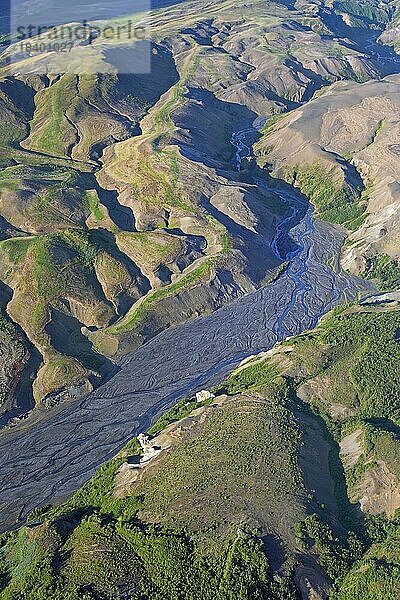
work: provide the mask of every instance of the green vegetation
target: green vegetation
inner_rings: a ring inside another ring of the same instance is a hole
[[[65,284],[65,280],[63,276],[56,267],[52,258],[51,251],[51,245],[52,241],[51,237],[43,236],[37,238],[32,246],[33,258],[32,276],[37,296],[41,299],[49,300],[59,295],[64,288]]]
[[[228,253],[232,249],[232,245],[227,228],[211,215],[206,214],[206,218],[215,230],[217,230],[219,234],[221,239],[222,251],[224,253]]]
[[[58,353],[51,348],[48,348],[46,353],[46,364],[40,370],[33,386],[33,390],[36,401],[40,401],[48,395],[61,389],[65,389],[74,384],[86,378],[88,374],[86,369],[82,366],[78,360],[72,357]]]
[[[381,119],[376,126],[373,133],[373,140],[374,142],[379,134],[380,134],[384,127],[385,123],[385,119]]]
[[[116,241],[120,248],[129,256],[140,264],[143,262],[150,265],[153,268],[164,262],[171,260],[179,253],[181,245],[179,238],[170,236],[164,232],[119,232],[116,236]]]
[[[29,587],[32,600],[72,600],[127,596],[138,600],[203,599],[286,600],[296,598],[291,570],[296,561],[290,550],[292,543],[314,557],[333,584],[332,599],[355,600],[362,594],[370,600],[378,600],[381,593],[397,595],[400,564],[397,552],[398,522],[379,517],[356,518],[346,496],[337,447],[332,441],[329,462],[330,476],[337,498],[334,516],[317,493],[305,486],[304,472],[307,453],[301,421],[311,419],[330,435],[316,411],[331,425],[334,418],[329,413],[330,405],[345,401],[343,389],[353,390],[348,401],[358,412],[332,431],[338,436],[365,427],[364,455],[346,477],[349,488],[365,474],[367,459],[384,460],[391,472],[400,478],[397,426],[400,387],[397,333],[400,327],[400,312],[369,312],[353,305],[332,311],[313,332],[289,340],[270,356],[255,357],[235,370],[213,393],[229,395],[201,404],[184,398],[153,425],[150,435],[170,435],[169,450],[133,484],[121,479],[120,468],[127,458],[141,453],[135,438],[116,457],[101,467],[89,482],[60,507],[35,511],[28,527],[3,536],[0,567],[3,589],[0,598],[22,600]],[[284,578],[273,579],[267,550],[260,538],[260,530],[273,531],[286,546]],[[310,409],[296,397],[296,389],[306,381],[314,381],[327,376],[321,398],[310,398]],[[169,434],[164,428],[188,416]],[[337,518],[349,525],[337,529]],[[330,390],[336,381],[338,398]],[[195,410],[202,405],[204,409],[196,416]]]
[[[88,230],[67,229],[56,237],[77,253],[78,260],[87,268],[93,268],[100,251],[99,247],[93,240],[93,236]]]
[[[310,400],[311,405],[320,412],[339,440],[344,436],[362,427],[364,452],[354,467],[346,472],[347,489],[353,497],[357,488],[370,469],[374,469],[377,461],[382,461],[400,484],[400,450],[398,432],[400,392],[399,352],[398,335],[400,320],[400,312],[361,312],[353,308],[342,308],[336,310],[323,320],[315,332],[294,339],[294,350],[296,363],[307,369],[305,378],[315,382],[317,392]],[[351,532],[346,540],[338,539],[316,515],[307,518],[297,529],[297,536],[302,546],[309,547],[310,539],[319,556],[318,560],[335,583],[331,597],[335,600],[357,600],[362,597],[373,600],[384,597],[394,598],[399,595],[400,556],[398,552],[400,529],[398,519],[388,520],[383,516],[366,518],[362,544]],[[329,413],[330,407],[339,404],[343,405],[350,404],[357,414],[335,428],[334,417]],[[377,542],[365,553],[365,543]],[[356,521],[352,520],[351,525],[355,527]],[[338,459],[336,452],[332,458]]]
[[[41,235],[29,238],[13,238],[2,242],[0,248],[9,262],[6,266],[8,269],[7,278],[16,290],[16,292],[9,309],[10,316],[22,327],[43,356],[44,362],[33,385],[35,400],[40,401],[48,394],[73,384],[87,377],[87,371],[76,358],[55,350],[45,327],[50,318],[50,307],[55,306],[64,295],[81,293],[75,291],[78,280],[84,285],[91,285],[90,277],[95,282],[95,272],[91,272],[99,252],[95,233],[74,229],[68,229],[61,232],[48,235]],[[100,314],[99,319],[105,319],[111,311],[100,296],[95,306],[90,307],[94,314]]]
[[[262,521],[279,528],[282,507],[286,504],[286,514],[284,520],[287,526],[297,521],[301,512],[300,503],[303,487],[296,457],[300,436],[296,422],[289,410],[279,401],[263,401],[251,398],[237,398],[234,402],[227,401],[217,410],[210,410],[203,426],[196,432],[196,428],[171,452],[165,455],[162,467],[151,476],[141,480],[134,492],[146,502],[140,513],[152,522],[160,522],[170,527],[182,527],[192,532],[206,532],[216,526],[217,537],[226,535],[230,528],[231,519],[249,502]],[[257,477],[261,470],[264,474],[264,478]]]
[[[105,280],[103,285],[114,295],[117,296],[120,291],[128,287],[130,280],[129,274],[123,264],[106,252],[100,252],[95,259],[96,271],[97,275],[101,274],[101,278]]]
[[[285,271],[289,265],[289,261],[285,261],[279,265],[275,270],[275,271],[267,283],[271,284],[277,281],[279,278]]]
[[[24,84],[31,109],[28,116],[20,114],[0,89],[0,101],[19,118],[10,121],[10,133],[4,125],[5,143],[24,137],[21,147],[6,148],[7,158],[0,173],[0,191],[4,191],[2,216],[14,227],[33,235],[0,242],[1,265],[5,281],[13,290],[12,317],[25,331],[43,357],[45,365],[39,372],[40,390],[50,391],[47,384],[51,381],[59,389],[75,375],[84,375],[77,360],[55,350],[49,321],[59,309],[74,313],[74,300],[82,306],[82,320],[91,328],[97,328],[100,337],[117,313],[123,317],[115,326],[120,334],[143,321],[158,302],[206,279],[212,270],[213,260],[200,261],[181,278],[174,276],[172,285],[153,291],[141,301],[149,285],[138,275],[136,287],[124,265],[106,245],[111,237],[100,233],[103,228],[122,238],[131,235],[120,232],[112,217],[102,206],[95,188],[93,173],[96,167],[90,160],[90,151],[105,141],[127,137],[126,120],[119,113],[122,104],[138,103],[130,83],[116,75],[106,78],[65,73],[45,82],[30,94],[29,83]],[[133,255],[137,249],[139,270],[152,276],[163,260],[176,261],[186,242],[172,231],[181,226],[182,213],[194,215],[202,221],[215,246],[215,231],[219,234],[223,253],[230,250],[230,241],[226,229],[216,222],[208,226],[205,213],[181,192],[178,154],[175,148],[154,148],[144,143],[137,155],[139,168],[121,168],[143,206],[143,213],[151,222],[144,232],[132,232]],[[171,112],[182,104],[188,79],[196,72],[198,46],[194,44],[182,64],[180,81],[149,116],[148,141],[168,133],[172,127]],[[142,108],[150,108],[145,96],[150,93],[155,103],[158,95],[146,87],[140,104]],[[131,106],[133,121],[140,118],[135,106]],[[125,146],[132,161],[132,145],[129,139]],[[104,122],[104,137],[95,137]],[[125,313],[139,297],[139,301],[130,313]],[[160,230],[158,240],[153,228]],[[117,155],[116,164],[123,163]],[[135,263],[137,258],[127,253]],[[16,128],[14,120],[22,125]]]
[[[213,389],[214,393],[225,393],[229,395],[236,395],[248,390],[262,389],[275,383],[279,375],[278,370],[267,362],[265,361],[258,361],[253,364],[249,364],[234,371],[225,382]]]
[[[156,130],[161,130],[165,133],[174,129],[174,124],[171,118],[172,110],[176,110],[183,101],[187,82],[196,70],[199,64],[200,59],[196,54],[198,50],[197,46],[193,46],[193,55],[189,56],[183,69],[180,80],[172,87],[172,91],[168,100],[157,111],[154,116],[154,123],[156,127]]]
[[[100,223],[104,219],[104,215],[102,210],[97,192],[94,190],[87,190],[85,197],[85,203],[88,208],[92,214],[95,221]]]
[[[363,453],[360,458],[356,464],[351,468],[347,470],[346,475],[346,483],[348,491],[350,496],[356,496],[357,489],[356,486],[360,484],[360,482],[365,475],[367,471],[371,469],[375,466],[373,462],[367,462],[367,457]]]
[[[66,116],[67,109],[70,109],[77,95],[76,84],[77,77],[70,73],[66,73],[56,82],[50,87],[38,92],[36,96],[36,109],[34,117],[31,123],[31,131],[28,142],[31,149],[58,156],[66,156],[68,151],[68,146],[75,141],[75,131]]]
[[[276,113],[269,117],[266,122],[262,130],[261,131],[263,138],[264,139],[269,135],[275,131],[278,124],[286,115],[286,113]]]
[[[161,107],[154,116],[154,123],[158,129],[170,129],[174,127],[174,125],[171,119],[171,113],[176,106],[182,102],[184,96],[185,86],[183,82],[179,81],[172,89],[171,97]]]
[[[184,211],[193,212],[194,207],[189,205],[188,203],[182,200],[179,188],[179,165],[176,153],[174,151],[164,150],[159,153],[167,165],[169,173],[168,177],[165,181],[165,200],[168,206],[176,206],[184,210]]]
[[[352,22],[353,26],[357,26],[367,28],[371,26],[376,27],[376,22],[384,24],[390,20],[391,13],[390,8],[383,4],[370,0],[361,3],[354,0],[335,0],[333,4],[335,10],[346,14],[350,13],[352,17]]]
[[[389,535],[385,541],[380,543],[374,544],[368,552],[356,563],[345,577],[339,589],[332,594],[332,600],[358,600],[362,598],[366,600],[381,600],[382,598],[393,599],[400,597],[400,526],[395,531]]]
[[[212,261],[205,261],[191,272],[174,283],[161,289],[150,292],[138,306],[134,305],[124,318],[114,325],[107,329],[106,333],[111,334],[121,333],[132,330],[138,323],[142,322],[152,305],[170,296],[195,284],[208,275],[211,269]]]
[[[5,253],[9,261],[14,265],[19,265],[22,261],[26,255],[33,241],[33,238],[27,237],[19,237],[17,238],[11,238],[0,242],[0,252]]]
[[[320,164],[316,163],[307,167],[296,167],[287,173],[287,177],[296,182],[302,193],[309,197],[316,208],[319,217],[324,220],[342,225],[350,230],[355,230],[359,227],[363,220],[366,208],[364,203],[361,203],[359,198],[354,192],[339,185],[335,182],[335,167],[329,171]]]
[[[392,291],[400,289],[400,266],[398,261],[391,259],[387,254],[380,254],[370,259],[366,272],[366,275],[368,279],[376,280],[379,288],[383,291]]]
[[[400,397],[399,393],[400,385],[400,349],[397,339],[397,334],[400,323],[400,313],[367,313],[358,315],[343,314],[326,321],[323,326],[323,340],[334,348],[339,346],[342,352],[356,355],[357,359],[351,370],[351,377],[356,390],[360,406],[360,414],[372,417],[395,417],[400,407]],[[385,369],[381,369],[384,363]]]
[[[306,517],[303,524],[303,537],[306,546],[309,540],[317,552],[320,563],[332,581],[340,579],[349,569],[354,562],[362,556],[363,548],[360,542],[354,534],[350,533],[345,541],[341,540],[335,536],[329,526],[325,523],[315,514]]]
[[[358,410],[358,415],[367,418],[379,417],[396,419],[400,408],[400,349],[397,338],[400,321],[400,312],[357,312],[351,309],[342,309],[333,312],[323,320],[315,332],[306,336],[300,336],[295,342],[297,363],[306,366],[310,377],[323,376],[324,385],[321,391],[320,400],[325,407],[337,403],[350,405]]]
[[[390,304],[377,308],[350,307],[332,312],[314,332],[290,340],[274,353],[253,358],[232,373],[212,391],[224,397],[201,403],[183,398],[148,430],[166,449],[135,478],[134,459],[142,451],[135,438],[100,469],[80,490],[60,506],[37,509],[20,529],[0,536],[0,600],[295,600],[299,593],[294,581],[312,585],[314,573],[324,589],[324,572],[333,583],[334,600],[375,600],[400,596],[399,520],[395,518],[361,518],[346,496],[371,470],[382,464],[400,482],[399,444],[400,410],[399,314]],[[230,139],[232,115],[248,122],[255,111],[266,114],[292,106],[324,80],[319,75],[303,78],[300,65],[334,57],[332,77],[362,79],[369,69],[349,74],[338,64],[362,64],[350,46],[335,40],[317,14],[298,7],[290,15],[300,26],[287,31],[288,7],[261,2],[238,8],[232,1],[208,6],[200,21],[193,4],[188,17],[178,10],[172,21],[155,14],[154,50],[157,90],[142,77],[61,75],[38,78],[6,79],[0,86],[2,153],[0,179],[3,217],[8,224],[2,238],[23,230],[28,235],[0,241],[0,263],[14,295],[7,309],[42,353],[44,364],[35,383],[38,398],[88,375],[78,360],[54,351],[50,332],[62,310],[75,315],[99,336],[123,334],[140,324],[144,338],[147,322],[158,325],[158,303],[197,285],[204,286],[213,274],[214,259],[207,255],[172,279],[172,284],[149,292],[114,324],[117,313],[141,296],[140,272],[156,283],[159,265],[179,264],[187,240],[173,229],[198,235],[202,225],[208,253],[225,255],[220,259],[229,270],[232,241],[226,228],[206,213],[200,196],[203,173],[206,195],[230,177],[228,171],[200,167],[176,151],[199,128],[196,112],[217,131],[199,133],[199,149],[213,143],[208,159],[227,161],[222,145]],[[339,172],[316,163],[287,173],[310,198],[320,217],[355,231],[363,224],[368,190],[360,196],[338,180]],[[94,158],[105,148],[101,178],[106,188],[118,190],[121,202],[134,207],[134,221],[144,232],[121,232],[93,189]],[[380,27],[391,20],[391,8],[377,1],[333,0],[325,8],[345,15],[355,27]],[[383,255],[372,258],[367,276],[389,291],[400,288],[399,263]],[[353,426],[363,429],[363,453],[345,478],[337,443]],[[98,54],[96,44],[83,48],[81,67],[107,60],[112,41]],[[286,207],[272,196],[264,202],[273,224]],[[16,329],[0,316],[0,342],[16,341]],[[276,130],[285,114],[273,114],[263,129],[264,138]],[[162,98],[141,123],[143,135],[134,137],[133,126],[158,97]],[[262,66],[262,52],[272,64],[272,79],[266,87],[256,83],[270,74]],[[219,124],[206,108],[231,111],[236,110]],[[4,371],[16,380],[19,372],[3,355]],[[18,363],[25,359],[22,343],[11,355]],[[0,400],[6,397],[8,380],[0,375]],[[254,68],[236,55],[258,55]],[[130,257],[129,272],[114,245],[114,236],[119,250]],[[210,33],[215,47],[194,40]],[[250,188],[246,173],[233,183]],[[275,281],[287,266],[282,263],[270,279]],[[373,132],[374,139],[385,124],[381,120]],[[173,86],[177,68],[181,80]],[[190,132],[184,130],[193,113]],[[36,103],[33,118],[28,104]],[[119,346],[126,351],[126,335]]]
[[[47,600],[53,597],[54,588],[53,583],[53,571],[52,564],[54,552],[60,541],[59,535],[53,526],[42,526],[32,532],[28,529],[22,529],[14,536],[13,543],[9,545],[3,543],[1,549],[2,561],[2,584],[7,586],[0,594],[1,600],[21,600],[25,599],[40,600]]]
[[[89,181],[88,176],[73,169],[51,163],[46,165],[35,164],[34,158],[31,165],[19,164],[3,170],[0,174],[0,191],[4,191],[7,202],[3,204],[2,215],[14,225],[25,231],[28,222],[28,230],[37,233],[52,233],[73,226],[83,226],[90,211],[87,202],[85,187]]]
[[[372,454],[377,460],[384,460],[389,470],[397,479],[400,483],[400,428],[396,433],[384,431],[374,431],[372,442],[373,445]]]
[[[7,320],[4,314],[0,311],[0,351],[2,358],[0,365],[0,407],[5,401],[10,400],[10,393],[15,384],[15,377],[21,370],[27,357],[27,352],[13,324]]]
[[[258,486],[252,501],[279,524],[283,505],[288,519],[297,520],[301,511],[299,500],[293,517],[287,501],[299,495],[299,482],[295,457],[298,434],[294,420],[283,406],[275,403],[257,403],[248,399],[213,414],[203,428],[169,455],[163,469],[146,480],[131,494],[116,499],[113,490],[114,476],[126,456],[140,452],[135,440],[119,455],[97,472],[94,478],[61,507],[33,516],[30,526],[3,536],[1,554],[2,590],[0,598],[21,600],[27,596],[31,600],[85,600],[106,597],[122,598],[123,594],[142,600],[169,600],[176,598],[214,600],[261,600],[266,597],[272,600],[295,600],[294,586],[288,573],[278,581],[273,579],[263,542],[236,511],[248,496],[249,486]],[[203,493],[216,495],[210,502],[210,510],[200,514],[191,498]],[[161,522],[152,525],[143,520],[143,511],[158,512]],[[176,510],[176,503],[186,508],[178,514],[178,519],[169,518],[168,512]],[[272,487],[265,487],[258,475],[261,466]],[[202,461],[211,461],[209,468],[204,470]],[[285,469],[277,468],[282,456]],[[193,450],[200,462],[192,462]],[[216,480],[226,482],[222,487],[215,485]],[[214,435],[217,428],[223,440]],[[266,434],[271,442],[265,445]],[[220,455],[220,464],[214,460]]]
[[[33,158],[30,164],[19,164],[13,165],[0,171],[0,181],[27,180],[37,182],[42,182],[44,181],[48,183],[55,181],[59,183],[74,183],[73,179],[78,177],[76,172],[71,169],[71,164],[68,168],[59,163],[60,161],[54,160],[54,162],[50,161],[46,163],[43,158],[43,164],[40,163],[36,164]]]
[[[210,404],[213,400],[211,399],[204,402],[199,402],[195,399],[187,399],[185,398],[181,400],[155,422],[148,432],[151,435],[155,435],[173,423],[180,420],[189,415],[196,409]]]
[[[16,343],[20,342],[16,336],[16,334],[15,329],[12,323],[6,319],[6,318],[3,313],[4,312],[0,312],[0,333],[11,340],[15,340]],[[20,357],[22,360],[23,354],[23,347],[21,343],[21,352]]]
[[[82,519],[60,550],[60,558],[63,564],[60,575],[63,593],[72,593],[89,588],[96,591],[96,595],[110,597],[120,597],[124,590],[134,591],[137,586],[137,580],[141,574],[142,568],[138,556],[134,553],[131,545],[118,531],[113,525],[105,523],[100,517],[94,515]]]
[[[2,108],[2,117],[0,125],[0,143],[2,147],[2,156],[0,160],[0,164],[5,165],[9,164],[9,148],[16,146],[19,141],[25,137],[27,131],[26,124],[26,118],[22,111],[17,106],[6,93],[0,90],[0,101]]]
[[[380,543],[390,538],[395,538],[398,534],[400,530],[400,514],[397,512],[393,518],[389,519],[385,514],[375,515],[369,514],[365,515],[365,523],[369,538],[372,543]]]

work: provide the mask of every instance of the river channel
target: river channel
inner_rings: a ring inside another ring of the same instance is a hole
[[[3,431],[0,437],[0,523],[2,528],[12,525],[19,518],[24,518],[34,507],[64,498],[78,488],[98,466],[117,452],[132,436],[146,429],[153,420],[180,398],[215,383],[244,358],[271,348],[276,342],[314,327],[323,314],[339,303],[354,300],[361,289],[367,290],[367,284],[343,272],[339,265],[340,249],[345,236],[338,229],[314,218],[311,205],[295,190],[273,181],[269,182],[254,181],[258,185],[270,185],[287,207],[286,215],[277,228],[271,247],[276,256],[288,265],[275,282],[235,301],[211,314],[168,329],[121,361],[121,371],[85,399],[56,407],[49,418]],[[251,149],[245,142],[248,129],[233,136],[232,143],[237,147],[236,162],[238,169],[242,160]]]

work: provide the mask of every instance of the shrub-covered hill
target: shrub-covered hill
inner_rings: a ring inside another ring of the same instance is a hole
[[[396,305],[361,305],[345,307],[328,315],[316,330],[293,339],[245,362],[212,391],[216,396],[202,402],[184,398],[152,427],[143,449],[135,438],[116,457],[101,467],[94,477],[61,506],[36,509],[25,526],[1,537],[1,598],[8,599],[186,599],[257,599],[334,598],[338,600],[397,598],[399,594],[399,551],[400,520],[396,510],[400,506],[399,427],[400,378],[398,369],[400,314]],[[367,479],[379,467],[386,473],[372,488]],[[381,501],[392,490],[392,504]]]

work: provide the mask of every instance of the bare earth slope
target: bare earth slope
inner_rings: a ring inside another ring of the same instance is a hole
[[[344,217],[343,221],[353,232],[344,251],[344,265],[354,272],[364,271],[367,259],[377,254],[386,254],[394,259],[399,260],[399,247],[397,242],[400,234],[399,205],[398,200],[400,173],[398,146],[400,114],[400,78],[394,75],[381,80],[357,85],[350,83],[336,83],[302,108],[293,112],[276,125],[272,133],[267,133],[257,147],[263,163],[271,165],[272,172],[293,180],[306,191],[307,182],[302,173],[315,171],[315,180],[319,172],[320,181],[326,176],[338,187],[347,188],[359,194],[366,214],[363,219],[355,222]],[[320,188],[325,182],[319,181]],[[321,211],[327,210],[321,205]]]

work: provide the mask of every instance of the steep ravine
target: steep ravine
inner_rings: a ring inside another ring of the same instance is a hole
[[[0,439],[0,516],[2,528],[12,525],[18,517],[23,518],[35,507],[65,497],[83,483],[98,466],[110,457],[134,434],[147,428],[153,419],[168,408],[179,398],[216,381],[243,358],[272,347],[277,341],[313,327],[321,316],[338,303],[355,299],[359,290],[368,289],[366,283],[349,276],[339,269],[337,260],[344,237],[338,229],[314,219],[311,205],[293,189],[271,179],[268,183],[288,206],[287,214],[277,231],[271,247],[279,258],[289,261],[289,265],[275,282],[224,307],[209,316],[201,317],[165,331],[120,362],[121,371],[103,386],[83,400],[56,407],[48,420],[30,421],[29,429],[23,423],[11,430],[4,431]],[[245,132],[232,139],[238,150],[237,158],[246,155]],[[334,271],[326,265],[335,264]]]

